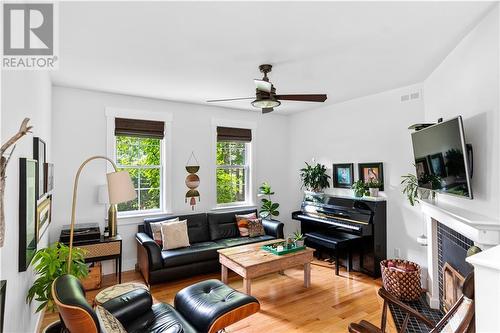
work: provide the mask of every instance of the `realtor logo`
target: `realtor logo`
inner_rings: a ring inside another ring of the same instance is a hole
[[[2,67],[5,69],[53,69],[57,58],[54,51],[55,32],[54,23],[54,3],[3,3],[3,52]]]

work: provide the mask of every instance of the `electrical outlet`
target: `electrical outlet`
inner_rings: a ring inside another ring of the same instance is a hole
[[[400,249],[398,248],[394,248],[394,253],[393,253],[395,258],[400,258]]]

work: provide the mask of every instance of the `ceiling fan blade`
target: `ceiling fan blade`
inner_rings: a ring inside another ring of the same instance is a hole
[[[262,113],[264,114],[272,112],[274,109],[272,108],[262,108]]]
[[[255,99],[255,97],[246,97],[244,98],[236,98],[224,99],[210,100],[205,101],[207,102],[220,102],[229,101],[244,100]]]
[[[254,82],[257,90],[264,91],[270,93],[272,89],[272,85],[270,82],[262,80],[256,79],[254,79]]]
[[[304,101],[311,102],[323,102],[327,99],[327,95],[325,94],[290,94],[288,95],[276,95],[275,98],[279,100]]]

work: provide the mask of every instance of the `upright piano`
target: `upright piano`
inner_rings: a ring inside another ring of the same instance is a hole
[[[306,194],[300,210],[292,213],[292,218],[299,221],[301,225],[301,231],[306,237],[307,244],[307,233],[327,233],[331,235],[340,234],[349,234],[358,236],[359,241],[355,243],[355,248],[351,249],[354,257],[358,259],[354,267],[363,272],[375,277],[380,277],[380,261],[386,259],[386,201],[381,198],[354,198],[321,194]]]

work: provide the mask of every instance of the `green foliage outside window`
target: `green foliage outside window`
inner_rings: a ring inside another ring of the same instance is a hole
[[[160,192],[161,176],[161,143],[160,139],[125,136],[116,136],[116,161],[119,169],[128,171],[130,175],[138,196],[135,200],[124,203],[118,204],[118,212],[130,211],[159,209],[161,196]]]
[[[216,160],[217,168],[216,173],[217,195],[217,203],[219,204],[239,202],[244,202],[245,200],[247,172],[246,167],[246,143],[240,142],[231,142],[221,141],[217,143]]]

